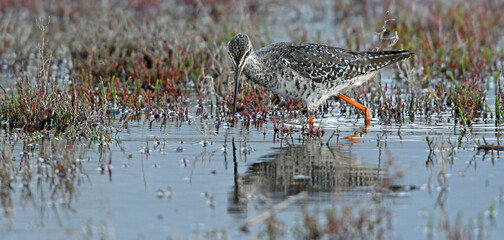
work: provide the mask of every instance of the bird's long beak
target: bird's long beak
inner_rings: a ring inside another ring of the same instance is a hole
[[[232,120],[234,121],[235,114],[236,108],[236,102],[238,90],[238,87],[239,79],[241,75],[241,69],[239,68],[235,68],[235,85],[234,94],[233,105]]]

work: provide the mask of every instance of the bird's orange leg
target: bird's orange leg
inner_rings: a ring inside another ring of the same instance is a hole
[[[313,113],[309,113],[309,127],[313,129],[314,119],[314,117]]]
[[[339,96],[339,98],[345,101],[354,106],[360,110],[365,114],[365,119],[366,125],[370,125],[371,118],[369,109],[363,105],[340,93]]]

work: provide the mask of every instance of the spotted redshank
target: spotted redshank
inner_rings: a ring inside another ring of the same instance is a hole
[[[313,115],[319,106],[332,96],[336,96],[361,110],[365,116],[366,125],[369,125],[371,118],[369,109],[341,93],[358,86],[359,86],[374,76],[380,69],[406,58],[414,54],[406,50],[390,51],[373,51],[357,52],[340,48],[314,43],[280,42],[271,44],[253,52],[251,41],[248,36],[240,33],[234,36],[228,44],[228,53],[232,61],[235,73],[235,87],[233,103],[233,120],[235,115],[238,84],[242,71],[250,82],[251,81],[264,87],[280,96],[297,100],[303,100],[308,109],[310,126],[313,126]]]

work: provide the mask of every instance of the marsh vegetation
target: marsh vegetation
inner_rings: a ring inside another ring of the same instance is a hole
[[[357,239],[497,239],[504,234],[504,218],[498,213],[504,201],[501,133],[503,129],[504,104],[503,75],[504,45],[504,4],[499,1],[473,0],[447,1],[290,1],[191,1],[85,1],[19,0],[0,3],[0,208],[2,216],[0,231],[6,239],[54,238],[93,239],[154,238],[193,239],[235,239],[240,238]],[[231,63],[228,58],[226,44],[238,32],[248,33],[257,49],[274,41],[306,41],[323,43],[355,50],[408,49],[416,53],[413,57],[389,68],[367,83],[347,94],[371,109],[372,126],[366,127],[359,111],[335,98],[320,107],[314,128],[307,127],[304,103],[281,98],[248,81],[240,81],[236,121],[231,121],[234,87]]]

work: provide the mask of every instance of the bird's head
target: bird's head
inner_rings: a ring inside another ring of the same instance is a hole
[[[241,71],[242,71],[248,59],[248,58],[252,52],[252,45],[248,36],[244,34],[239,33],[233,37],[232,38],[228,44],[228,53],[230,57],[233,64],[234,69],[236,70],[237,68]]]
[[[236,109],[236,100],[238,91],[238,84],[241,73],[252,52],[252,45],[248,36],[244,34],[239,33],[233,37],[228,44],[228,53],[232,61],[235,73],[235,86],[233,104],[233,108],[232,119],[234,120],[235,113]]]

